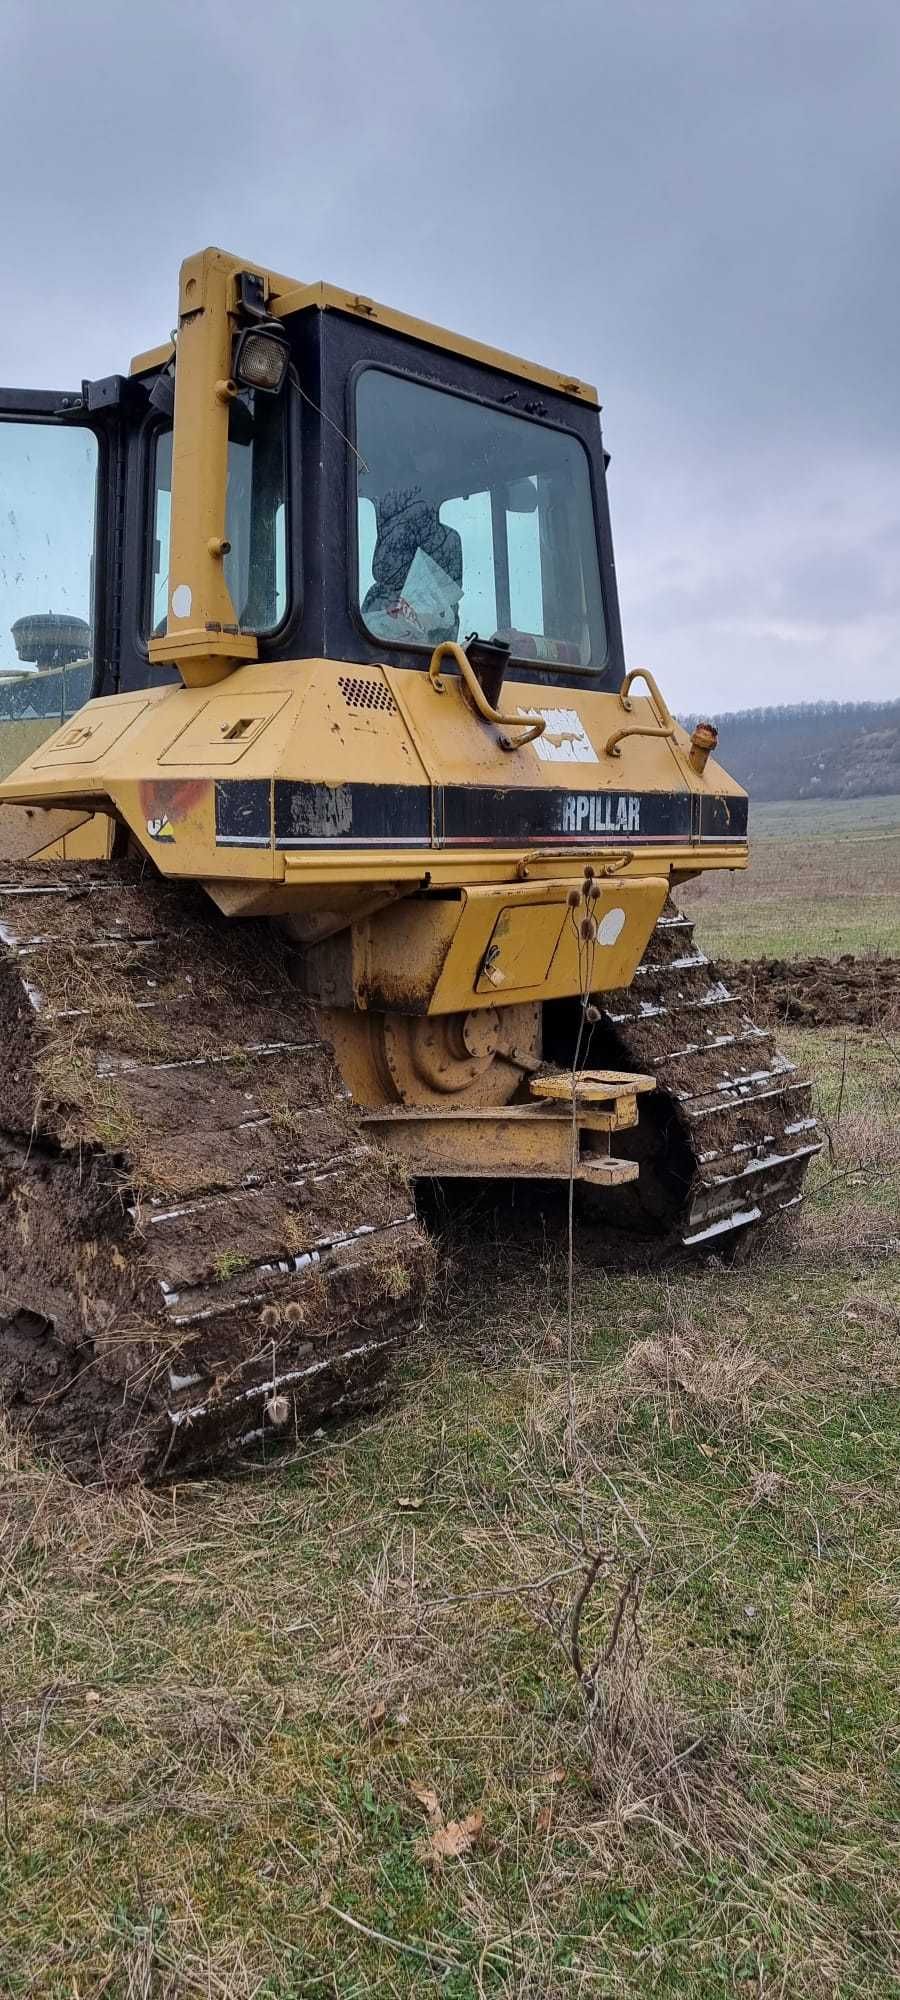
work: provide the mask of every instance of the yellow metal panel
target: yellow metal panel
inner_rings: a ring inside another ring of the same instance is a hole
[[[564,752],[566,731],[550,728],[550,754],[542,738],[506,750],[501,727],[484,722],[471,708],[458,679],[451,672],[443,677],[443,692],[438,692],[426,673],[385,667],[385,678],[402,712],[427,770],[436,782],[448,784],[493,783],[504,789],[558,789],[562,784],[576,792],[621,794],[655,789],[688,794],[714,788],[709,779],[705,787],[688,766],[681,741],[668,741],[659,734],[649,699],[633,699],[631,721],[654,726],[652,735],[629,738],[626,752],[617,757],[605,755],[604,744],[624,719],[618,695],[572,686],[547,688],[506,681],[500,706],[514,715],[543,711],[552,717],[571,716],[580,727],[579,755],[553,755],[555,737]],[[731,779],[721,789],[741,793]]]
[[[118,808],[161,873],[196,880],[199,862],[205,860],[210,874],[218,873],[215,839],[215,781],[208,772],[198,775],[158,769],[145,777],[123,778],[115,785]],[[259,851],[237,848],[229,852],[227,871],[229,879],[242,880],[261,876],[270,883],[274,866],[270,848]]]
[[[105,803],[118,811],[163,872],[196,878],[279,884],[277,909],[332,907],[336,887],[427,887],[441,890],[582,879],[586,865],[627,883],[705,869],[743,868],[747,859],[746,843],[650,842],[628,848],[616,835],[617,804],[631,791],[743,797],[741,790],[711,759],[703,776],[682,772],[682,747],[649,736],[625,741],[620,758],[603,759],[602,745],[622,711],[617,695],[570,688],[557,691],[507,683],[503,699],[560,703],[574,714],[593,761],[548,761],[535,743],[504,753],[493,728],[472,713],[448,675],[448,692],[438,696],[422,673],[311,659],[245,667],[221,696],[206,688],[165,685],[88,704],[51,737],[45,724],[34,725],[33,752],[0,787],[0,797],[12,803],[92,810]],[[216,844],[212,781],[231,772],[240,778],[339,789],[354,782],[399,787],[483,786],[489,792],[548,787],[571,793],[578,813],[591,809],[597,838],[575,849],[549,837],[500,849],[490,838],[469,844],[297,847],[242,849]],[[269,716],[263,729],[232,740],[223,732],[221,756],[212,755],[208,725],[214,702],[225,702],[238,721]],[[29,727],[16,724],[0,742],[12,759]]]
[[[264,693],[241,693],[219,696],[205,703],[159,756],[161,766],[184,765],[231,767],[244,759],[290,699],[290,690]]]
[[[335,310],[354,315],[368,324],[377,324],[414,340],[464,357],[484,366],[519,376],[584,403],[597,406],[598,395],[595,387],[568,374],[556,371],[378,303],[367,297],[320,281],[277,291],[272,300],[272,310],[277,316],[285,318],[304,309]]]
[[[429,1013],[452,1012],[501,1002],[507,992],[516,1002],[563,997],[629,985],[664,903],[668,888],[668,877],[642,875],[634,879],[598,883],[592,914],[598,933],[590,942],[581,938],[577,924],[568,918],[569,880],[545,883],[540,891],[543,901],[556,905],[561,917],[557,947],[548,967],[545,957],[545,933],[515,925],[511,977],[516,982],[508,986],[502,944],[496,961],[489,966],[488,953],[499,915],[506,930],[518,906],[534,904],[538,885],[517,889],[471,887],[463,892],[463,913],[428,1005]],[[374,921],[389,925],[391,912]],[[481,977],[485,969],[498,977]],[[584,908],[574,914],[584,919]]]
[[[384,669],[322,661],[305,661],[293,670],[298,680],[291,729],[277,776],[286,779],[305,775],[332,786],[356,780],[393,785],[422,785],[428,777],[419,751],[390,692]]]
[[[32,760],[36,770],[73,766],[95,765],[112,751],[116,743],[147,706],[143,698],[120,697],[114,700],[97,699],[86,704],[75,718],[65,723]]]
[[[175,356],[175,345],[171,340],[132,357],[129,373],[133,377],[155,371],[168,365]]]
[[[306,283],[265,269],[257,263],[211,247],[187,261],[192,264],[214,259],[231,274],[246,270],[263,278],[271,312],[281,318],[309,308],[341,311],[402,334],[411,339],[472,360],[481,365],[500,369],[582,402],[597,405],[597,389],[568,373],[557,371],[374,301],[359,293],[322,282]],[[171,341],[137,354],[131,362],[131,375],[137,375],[168,364],[174,351]]]
[[[58,861],[109,859],[112,853],[115,829],[112,820],[106,815],[99,813],[84,817],[60,838],[39,849],[33,858],[43,862]]]
[[[467,887],[456,897],[417,896],[388,907],[353,927],[347,956],[347,943],[325,957],[326,986],[316,994],[323,1004],[434,1015],[456,1013],[502,1004],[532,1002],[629,985],[664,902],[669,882],[665,876],[643,876],[632,881],[599,882],[591,908],[595,934],[585,941],[573,917],[584,918],[585,908],[573,913],[567,906],[571,883],[566,879],[522,887]]]
[[[475,993],[490,995],[495,1002],[500,993],[528,990],[545,984],[569,912],[564,895],[553,902],[538,903],[530,896],[512,907],[506,899],[489,937],[475,985]]]

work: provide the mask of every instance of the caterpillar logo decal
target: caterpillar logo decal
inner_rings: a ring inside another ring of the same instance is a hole
[[[640,832],[641,798],[635,795],[587,793],[565,795],[562,804],[561,832],[570,834],[597,833],[619,833],[636,834]]]
[[[687,791],[630,793],[480,785],[404,785],[353,781],[338,786],[306,781],[217,779],[215,786],[215,824],[217,845],[285,849],[360,847],[512,846],[547,841],[574,846],[612,840],[617,843],[687,845],[705,840],[738,844],[746,841],[747,803],[745,797],[716,797]],[[177,802],[157,790],[145,808],[148,818],[167,815],[170,825],[178,819]],[[153,831],[156,838],[167,838],[164,824]]]
[[[172,779],[156,777],[139,782],[138,795],[147,834],[154,842],[161,844],[177,844],[179,826],[190,818],[194,818],[198,828],[202,826],[204,809],[208,807],[210,785],[207,779]]]
[[[146,822],[146,829],[149,836],[157,842],[174,843],[175,839],[175,834],[168,816],[164,814],[149,817]]]
[[[521,718],[542,716],[546,726],[544,733],[535,739],[532,746],[534,753],[541,762],[597,764],[599,759],[577,710],[560,708],[519,708],[517,712]]]

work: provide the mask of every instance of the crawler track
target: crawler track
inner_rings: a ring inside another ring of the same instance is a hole
[[[202,894],[125,862],[100,868],[5,869],[0,882],[0,1008],[5,1048],[0,1124],[0,1407],[81,1477],[159,1479],[221,1462],[261,1436],[285,1436],[328,1413],[368,1402],[394,1351],[418,1319],[429,1259],[403,1178],[363,1141],[329,1052],[291,980],[288,961],[272,925],[225,923]]]
[[[227,924],[200,891],[163,880],[136,862],[98,867],[8,868],[0,881],[0,1008],[6,1056],[0,1112],[0,1407],[80,1476],[113,1483],[170,1477],[229,1461],[246,1446],[367,1403],[419,1316],[431,1258],[402,1175],[365,1141],[329,1051],[291,977],[289,953],[271,924]],[[642,1102],[639,1126],[616,1141],[642,1165],[637,1187],[604,1194],[600,1219],[668,1245],[715,1249],[797,1204],[808,1163],[821,1146],[809,1086],[695,946],[692,922],[668,905],[631,989],[606,994],[587,1060],[655,1073],[659,1091]]]
[[[655,1099],[646,1100],[631,1150],[642,1161],[640,1182],[617,1198],[615,1219],[625,1226],[638,1226],[688,1248],[713,1249],[798,1205],[808,1164],[823,1144],[811,1107],[811,1083],[776,1047],[771,1032],[754,1024],[739,992],[733,992],[694,941],[694,924],[670,903],[658,923],[632,987],[598,996],[603,1022],[589,1060],[613,1057],[623,1065],[656,1074],[658,1089]],[[618,1150],[628,1151],[627,1135]]]

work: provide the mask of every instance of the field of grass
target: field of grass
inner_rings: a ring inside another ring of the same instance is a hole
[[[448,1285],[392,1406],[370,1423],[316,1437],[279,1464],[165,1493],[83,1494],[8,1442],[0,1476],[0,1993],[53,2000],[303,2000],[307,1996],[545,2000],[556,1996],[884,2000],[898,1991],[898,1682],[897,1460],[900,1359],[900,1062],[890,1042],[852,1030],[793,1037],[793,1052],[815,1062],[829,1137],[798,1224],[746,1264],[624,1276],[577,1267],[570,1409],[564,1252],[543,1241],[524,1259],[497,1241],[470,1254],[465,1291]],[[573,1615],[592,1568],[577,1635],[583,1679],[573,1667]]]
[[[751,861],[749,871],[706,876],[681,892],[686,906],[699,920],[702,945],[711,952],[730,958],[836,956],[844,952],[900,955],[900,797],[840,801],[810,801],[750,806]]]

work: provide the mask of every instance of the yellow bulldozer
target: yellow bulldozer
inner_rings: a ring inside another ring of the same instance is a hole
[[[363,1403],[420,1319],[432,1255],[414,1200],[418,1182],[574,1185],[585,1247],[623,1230],[661,1247],[720,1251],[795,1204],[818,1138],[807,1084],[715,975],[670,895],[699,871],[747,865],[747,797],[714,759],[716,729],[679,727],[649,671],[625,671],[598,400],[591,386],[323,284],[305,284],[209,248],[182,265],[176,334],[116,375],[70,392],[0,391],[0,627],[10,635],[0,662],[0,1016],[5,1045],[0,1134],[0,1407],[79,1475],[114,1480],[179,1476]]]

